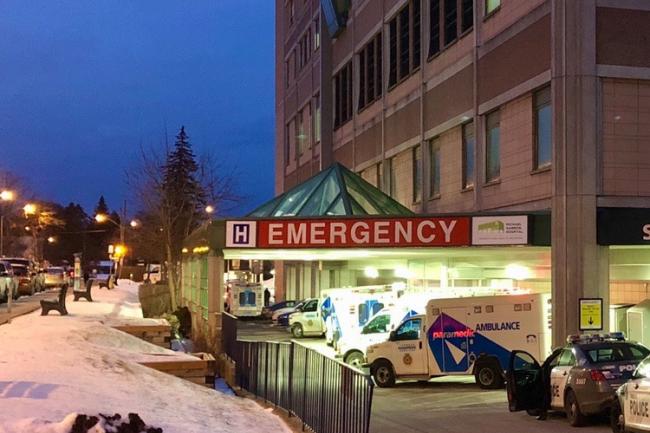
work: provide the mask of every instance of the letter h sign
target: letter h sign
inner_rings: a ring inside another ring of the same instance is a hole
[[[250,248],[256,246],[256,221],[226,221],[226,247],[238,248],[245,247]]]

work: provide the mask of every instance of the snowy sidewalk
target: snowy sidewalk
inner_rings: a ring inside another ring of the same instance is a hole
[[[91,415],[120,413],[124,416],[130,412],[138,413],[147,424],[163,428],[164,433],[223,433],[291,432],[278,417],[249,400],[230,396],[142,366],[137,363],[151,357],[184,357],[188,356],[166,350],[110,328],[109,324],[148,320],[143,319],[137,295],[137,284],[124,280],[113,290],[93,290],[94,303],[72,301],[72,296],[66,300],[69,316],[58,316],[56,312],[42,317],[39,311],[14,319],[12,323],[0,326],[0,433],[68,433],[71,417],[62,422],[69,413],[83,413]]]

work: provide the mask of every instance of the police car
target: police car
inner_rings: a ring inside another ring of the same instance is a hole
[[[618,397],[612,408],[611,415],[612,427],[613,433],[634,432],[650,432],[650,356],[641,362],[633,374],[631,380],[619,387],[616,393]]]
[[[547,410],[565,411],[571,426],[581,426],[587,417],[605,412],[611,408],[616,399],[615,390],[632,377],[638,363],[650,354],[650,350],[634,342],[625,341],[623,333],[612,333],[605,335],[581,335],[569,336],[565,347],[554,350],[541,366],[529,353],[521,351],[512,351],[506,376],[508,401],[510,411],[526,410],[530,415],[544,415]]]

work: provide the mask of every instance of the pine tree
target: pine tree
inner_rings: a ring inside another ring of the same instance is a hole
[[[105,196],[101,195],[95,208],[95,214],[104,214],[104,215],[108,214],[109,210],[104,197]]]

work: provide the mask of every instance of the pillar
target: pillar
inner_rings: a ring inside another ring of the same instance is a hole
[[[553,106],[553,177],[552,218],[552,287],[553,309],[553,346],[564,344],[567,334],[577,333],[579,329],[579,297],[604,297],[604,327],[608,325],[608,249],[597,245],[596,230],[596,215],[599,171],[599,106],[598,101],[599,81],[596,75],[596,0],[551,0],[552,39],[551,62]]]

